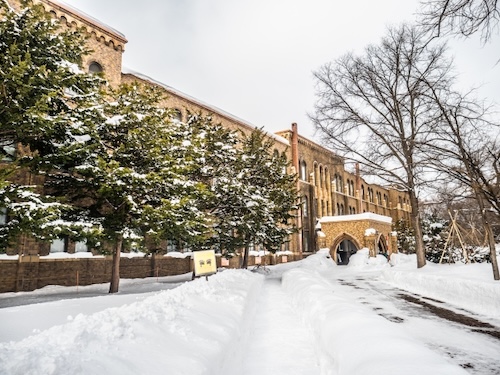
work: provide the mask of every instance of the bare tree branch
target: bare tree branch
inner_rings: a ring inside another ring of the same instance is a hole
[[[500,18],[500,12],[498,0],[422,0],[421,24],[429,31],[430,31],[436,36],[440,36],[450,34],[468,37],[480,31],[481,42],[485,43],[491,39],[493,33],[498,32],[498,26]]]

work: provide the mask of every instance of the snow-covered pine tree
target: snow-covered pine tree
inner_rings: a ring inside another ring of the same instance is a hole
[[[66,137],[68,126],[80,116],[79,112],[86,102],[94,100],[102,80],[97,76],[89,76],[79,69],[81,57],[86,51],[82,36],[76,31],[65,30],[45,12],[42,6],[34,4],[30,1],[22,1],[22,11],[17,12],[5,1],[0,1],[0,70],[2,74],[0,85],[0,160],[2,164],[0,176],[0,208],[7,211],[9,221],[4,225],[0,234],[0,251],[4,251],[8,243],[14,241],[19,234],[25,233],[40,239],[50,239],[80,223],[68,223],[58,220],[69,207],[57,202],[51,197],[41,193],[31,186],[44,180],[33,181],[26,172],[37,168],[39,158],[54,152],[61,139]],[[50,225],[57,221],[58,226]]]
[[[133,85],[123,85],[109,92],[107,97],[115,99],[103,103],[96,109],[91,122],[95,127],[88,127],[89,133],[81,135],[76,143],[71,136],[59,146],[57,152],[41,161],[41,165],[46,165],[47,186],[51,193],[79,208],[80,220],[99,226],[101,238],[90,238],[95,242],[100,239],[113,244],[113,270],[110,292],[118,291],[120,254],[124,246],[132,242],[135,247],[143,247],[146,236],[154,239],[196,236],[205,231],[204,214],[198,210],[196,203],[203,186],[189,178],[190,156],[185,150],[189,143],[184,138],[184,124],[173,121],[173,112],[161,108],[160,102],[163,98],[162,90],[154,87]]]
[[[414,231],[411,227],[406,220],[399,220],[393,224],[393,230],[397,232],[398,250],[406,254],[411,254],[415,253],[415,236]]]
[[[214,123],[210,116],[189,113],[184,134],[185,143],[188,147],[183,150],[184,154],[176,157],[190,163],[188,170],[190,179],[196,181],[206,188],[198,198],[198,204],[201,210],[206,214],[206,222],[208,226],[208,231],[204,237],[202,242],[197,244],[196,248],[214,248],[227,256],[233,254],[238,246],[238,239],[231,235],[234,229],[220,225],[220,218],[225,206],[230,203],[227,200],[229,190],[234,189],[235,179],[235,168],[239,153],[238,148],[239,138],[236,132],[224,127],[219,123]]]
[[[250,134],[243,137],[242,146],[233,167],[232,175],[217,179],[213,185],[220,204],[213,212],[216,219],[214,228],[221,244],[233,252],[239,249],[244,248],[244,254],[241,267],[246,268],[251,244],[263,245],[268,251],[276,252],[294,230],[291,220],[293,212],[296,208],[297,194],[295,187],[295,176],[287,173],[288,163],[285,156],[273,151],[274,142],[261,129],[256,129]]]
[[[422,221],[422,225],[425,249],[426,249],[426,259],[434,263],[439,263],[443,252],[447,236],[448,222],[434,213],[424,215]]]

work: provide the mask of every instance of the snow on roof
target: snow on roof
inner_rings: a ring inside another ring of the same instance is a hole
[[[124,34],[120,32],[108,25],[97,19],[74,7],[60,0],[41,0],[55,8],[59,8],[81,20],[91,24],[91,25],[96,26],[102,30],[112,35],[123,42],[123,43],[127,43],[127,40]]]
[[[181,97],[202,107],[209,111],[227,118],[238,123],[252,130],[257,129],[258,127],[250,123],[219,108],[199,100],[174,88],[143,74],[125,67],[122,67],[122,73],[135,76],[142,80],[148,81],[159,86],[163,88],[169,92],[177,96]],[[288,146],[290,145],[289,141],[285,138],[276,134],[268,132],[263,130],[266,135],[267,136],[274,139],[279,142]]]
[[[320,223],[335,222],[353,221],[366,220],[376,221],[385,223],[392,224],[392,218],[390,217],[372,213],[363,213],[361,214],[348,215],[332,216],[328,216],[320,218]]]

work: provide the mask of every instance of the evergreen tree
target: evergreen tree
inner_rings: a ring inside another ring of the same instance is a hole
[[[7,211],[9,220],[0,232],[0,251],[5,251],[6,246],[23,232],[41,239],[50,239],[59,232],[71,229],[79,224],[59,221],[58,225],[53,225],[69,208],[31,186],[44,180],[27,178],[25,170],[36,169],[37,159],[54,152],[63,138],[67,137],[67,132],[72,132],[70,125],[75,123],[81,116],[80,108],[93,101],[99,96],[98,88],[102,81],[99,77],[87,75],[79,69],[82,54],[86,53],[85,44],[80,34],[76,31],[63,30],[57,21],[52,20],[40,5],[35,5],[30,1],[22,1],[22,11],[17,12],[4,1],[0,1],[0,70],[2,77],[0,84],[0,159],[2,163],[0,175],[0,208]]]
[[[415,236],[414,231],[411,226],[409,226],[407,221],[403,220],[398,220],[394,225],[393,230],[397,232],[398,250],[406,254],[411,254],[415,253]]]
[[[163,97],[161,90],[153,87],[141,87],[134,85],[124,85],[108,94],[111,100],[94,109],[94,116],[87,118],[93,126],[85,127],[88,133],[80,135],[77,142],[72,135],[59,145],[57,152],[39,159],[39,167],[47,176],[46,186],[50,193],[78,208],[78,220],[92,224],[100,229],[97,237],[95,232],[91,232],[93,243],[102,240],[113,245],[113,273],[109,292],[118,292],[120,254],[125,244],[133,242],[134,246],[144,248],[144,238],[158,239],[183,237],[188,239],[203,235],[205,231],[204,214],[198,210],[197,198],[204,188],[202,184],[189,179],[190,160],[189,149],[190,142],[185,139],[185,124],[173,121],[172,112],[161,108],[159,104]]]
[[[422,225],[424,237],[424,243],[426,251],[426,259],[435,263],[439,263],[446,242],[448,222],[433,213],[425,215],[422,221]]]
[[[276,252],[294,230],[291,222],[292,216],[292,211],[296,209],[297,195],[295,187],[295,176],[287,174],[288,163],[284,154],[280,155],[273,152],[272,148],[274,144],[273,140],[268,138],[261,130],[257,129],[249,135],[245,136],[231,175],[226,176],[216,179],[213,188],[220,205],[212,212],[216,218],[214,228],[221,245],[230,252],[243,248],[244,252],[242,267],[247,267],[249,249],[252,244],[262,245],[271,252]]]

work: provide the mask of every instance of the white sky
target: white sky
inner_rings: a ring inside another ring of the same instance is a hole
[[[218,107],[259,127],[263,126],[268,132],[289,128],[292,122],[298,122],[300,134],[313,138],[313,130],[306,113],[312,111],[315,99],[312,71],[350,51],[360,51],[370,43],[378,43],[388,26],[414,20],[419,0],[354,0],[349,1],[329,0],[168,0],[164,1],[146,0],[138,1],[66,0],[70,4],[125,34],[128,40],[123,62],[126,67],[147,75],[211,105]],[[449,54],[454,55],[460,82],[467,88],[482,85],[481,97],[494,99],[500,85],[500,66],[494,66],[500,57],[497,38],[483,49],[478,41],[454,41]]]

